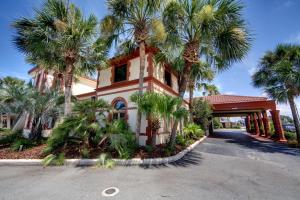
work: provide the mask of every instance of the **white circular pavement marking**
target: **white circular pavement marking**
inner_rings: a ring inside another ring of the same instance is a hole
[[[119,189],[115,187],[108,187],[110,188],[106,188],[106,189],[102,191],[102,196],[106,197],[110,197],[114,196],[119,193]]]

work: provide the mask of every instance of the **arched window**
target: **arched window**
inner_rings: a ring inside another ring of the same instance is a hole
[[[117,100],[113,101],[113,110],[114,108],[112,118],[114,120],[124,119],[125,121],[126,117],[126,110],[127,108],[125,100],[121,99],[115,99]]]

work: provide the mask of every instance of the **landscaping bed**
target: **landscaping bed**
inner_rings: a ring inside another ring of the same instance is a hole
[[[45,156],[43,152],[43,151],[46,147],[46,143],[41,145],[37,146],[21,151],[16,151],[12,150],[9,146],[0,146],[0,159],[43,159]],[[154,158],[160,158],[167,157],[175,155],[186,148],[187,146],[176,145],[174,150],[170,151],[167,146],[168,145],[159,145],[154,149],[149,150],[150,147],[141,147],[136,150],[132,158],[139,158],[143,159]],[[79,159],[84,158],[75,147],[75,148],[70,147],[70,148],[64,150],[66,160],[67,159]],[[91,159],[98,158],[101,153],[106,153],[104,149],[96,148],[91,148],[90,151],[89,158]],[[110,152],[111,157],[114,158],[118,158],[118,153],[116,152]]]
[[[47,146],[44,144],[32,148],[21,151],[14,151],[9,147],[0,147],[0,159],[41,159],[44,157],[43,153],[43,149]]]

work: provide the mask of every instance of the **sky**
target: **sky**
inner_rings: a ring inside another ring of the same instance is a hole
[[[300,44],[300,0],[241,0],[244,6],[243,16],[247,23],[253,37],[252,46],[248,54],[242,62],[232,65],[230,69],[217,75],[214,82],[217,86],[222,94],[242,95],[253,96],[266,96],[262,89],[254,88],[251,83],[251,76],[255,71],[259,60],[266,51],[274,49],[278,43],[295,43]],[[14,31],[11,26],[12,21],[21,17],[32,17],[34,12],[34,8],[39,8],[42,4],[44,0],[2,0],[0,10],[0,77],[11,76],[17,77],[22,79],[29,80],[30,78],[27,73],[32,66],[26,62],[25,57],[16,48],[12,42]],[[70,0],[82,9],[84,15],[94,14],[100,19],[107,14],[107,10],[105,0]],[[288,105],[282,104],[279,107],[281,114],[290,115],[290,109]],[[300,106],[300,100],[297,99],[298,109]],[[197,91],[195,95],[201,95]]]

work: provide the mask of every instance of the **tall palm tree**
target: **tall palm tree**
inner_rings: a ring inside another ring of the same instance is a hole
[[[102,36],[106,39],[109,46],[114,42],[120,42],[120,38],[125,38],[130,41],[138,45],[140,58],[139,85],[139,93],[142,94],[143,92],[143,84],[145,65],[145,52],[146,44],[155,41],[163,41],[166,35],[164,31],[164,27],[161,21],[160,21],[157,13],[160,8],[161,4],[161,0],[107,0],[108,7],[110,14],[105,17],[102,21],[101,26],[101,30]],[[142,113],[138,112],[136,132],[138,138],[140,132],[141,122],[141,114]]]
[[[238,1],[234,0],[197,0],[177,0],[175,1],[170,1],[166,6],[163,13],[163,19],[165,27],[168,33],[167,42],[183,46],[182,56],[184,61],[183,75],[179,83],[179,93],[182,99],[183,98],[190,75],[193,64],[198,63],[202,57],[214,64],[219,69],[225,69],[231,64],[242,59],[249,50],[250,42],[250,37],[241,13],[243,8],[242,4]],[[171,145],[174,145],[178,122],[175,122],[171,136]]]
[[[34,18],[23,18],[16,20],[13,24],[13,26],[16,30],[16,34],[14,37],[14,42],[18,49],[27,56],[28,61],[41,67],[53,70],[57,72],[63,72],[65,85],[64,88],[65,98],[64,115],[71,115],[71,107],[72,85],[74,74],[90,73],[94,72],[99,63],[99,58],[101,61],[106,52],[104,49],[99,50],[98,43],[94,43],[95,33],[95,29],[97,24],[97,20],[95,16],[91,15],[87,18],[84,17],[79,9],[74,4],[70,4],[63,0],[47,0],[40,10],[36,10]]]
[[[299,117],[297,109],[295,102],[295,98],[299,96],[300,92],[300,45],[281,44],[276,47],[275,51],[270,51],[265,54],[259,63],[259,67],[257,71],[252,77],[254,86],[264,88],[265,91],[271,98],[276,100],[281,103],[285,103],[288,102],[290,106],[296,130],[298,143],[300,144],[300,130]]]

